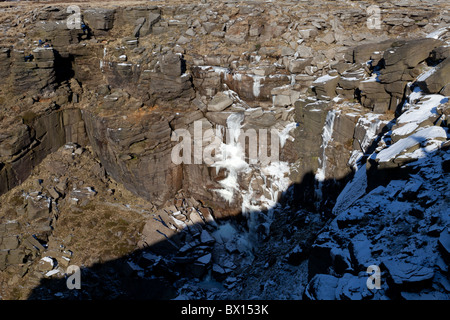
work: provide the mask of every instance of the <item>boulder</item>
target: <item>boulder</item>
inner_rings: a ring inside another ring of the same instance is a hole
[[[450,232],[448,228],[447,228],[442,231],[439,237],[438,244],[439,242],[439,247],[441,251],[444,258],[449,262],[450,262]]]
[[[26,207],[28,219],[33,220],[48,217],[50,212],[50,206],[48,202],[42,200],[40,201],[36,201],[31,198],[29,198],[27,207]]]
[[[370,43],[357,46],[353,50],[353,62],[359,64],[364,63],[372,59],[372,66],[376,66],[380,58],[379,55],[389,48],[395,40],[387,40],[382,42],[374,43]]]
[[[181,56],[178,54],[172,53],[168,53],[166,54],[161,56],[159,60],[161,71],[164,75],[172,77],[179,77],[182,73],[182,63]]]
[[[435,67],[434,71],[427,77],[424,80],[418,79],[418,85],[427,93],[441,93],[450,82],[450,58],[448,58]]]
[[[288,65],[288,69],[290,73],[300,73],[304,71],[306,66],[310,65],[312,60],[312,58],[308,58],[310,59],[300,59],[290,60]]]
[[[364,271],[371,265],[375,262],[371,251],[372,243],[368,240],[366,236],[360,234],[351,240],[349,245],[349,249],[351,258],[356,270]]]
[[[317,274],[308,284],[305,290],[304,297],[308,300],[336,300],[336,290],[338,286],[339,279],[331,275],[325,274]]]
[[[228,95],[222,92],[218,92],[208,104],[208,106],[207,110],[213,112],[219,112],[224,110],[230,106],[232,105],[233,101]]]
[[[145,21],[140,29],[139,34],[141,37],[150,34],[153,30],[153,26],[161,20],[161,16],[160,13],[151,11],[152,12],[149,12],[148,16],[145,17]]]
[[[247,39],[249,32],[249,28],[248,21],[244,20],[235,23],[231,26],[228,29],[225,35],[225,41],[230,42],[228,43],[240,45],[244,44]]]
[[[299,45],[296,50],[300,58],[308,58],[313,57],[313,50],[312,48],[305,45]]]
[[[361,81],[359,85],[360,92],[361,96],[361,101],[364,107],[371,109],[376,113],[385,113],[390,107],[391,101],[391,97],[389,93],[387,93],[385,88],[383,84],[377,81],[371,81]]]
[[[437,63],[441,61],[450,57],[450,47],[448,46],[441,46],[432,50],[431,54],[430,55],[430,59],[435,63]]]
[[[430,38],[425,38],[423,39],[418,39],[407,41],[401,41],[393,42],[391,47],[384,52],[383,58],[385,62],[386,68],[390,68],[392,66],[397,65],[404,68],[412,68],[416,67],[419,63],[425,60],[429,57],[432,50],[439,46],[440,46],[444,43],[442,41]]]
[[[335,42],[335,37],[333,32],[331,31],[330,31],[326,33],[321,37],[318,37],[317,36],[316,41],[323,42],[328,45],[333,44],[331,43]]]
[[[367,277],[363,276],[364,277],[359,277],[346,273],[343,277],[339,279],[338,285],[336,289],[336,298],[340,300],[358,300],[369,299],[374,295],[367,287]]]
[[[324,76],[317,78],[313,83],[314,89],[319,99],[331,99],[335,97],[336,95],[336,88],[340,78],[340,76],[336,76],[324,75]]]
[[[0,250],[5,250],[3,249],[12,250],[17,249],[19,246],[19,240],[17,236],[5,236],[7,237],[0,238]]]
[[[5,269],[7,265],[7,261],[8,251],[0,251],[0,271],[6,270]]]
[[[333,265],[333,260],[331,255],[331,251],[336,245],[330,242],[322,244],[314,244],[311,249],[309,256],[308,265],[308,278],[310,279],[316,275],[329,272],[329,268]]]
[[[402,261],[396,258],[390,258],[382,261],[382,265],[388,272],[390,276],[388,280],[389,286],[399,290],[413,291],[417,291],[429,285],[434,276],[434,270],[430,268],[426,267],[413,263]]]
[[[93,9],[87,9],[83,11],[83,16],[86,23],[91,29],[98,30],[108,30],[112,29],[114,23],[114,19],[115,9],[98,8]]]
[[[25,257],[26,256],[25,252],[21,249],[17,249],[15,250],[10,250],[6,260],[7,264],[14,265],[20,264],[24,263]]]

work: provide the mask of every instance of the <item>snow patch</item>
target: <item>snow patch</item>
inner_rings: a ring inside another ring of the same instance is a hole
[[[432,126],[427,128],[422,129],[411,135],[405,138],[398,141],[392,145],[380,151],[376,157],[377,160],[381,162],[386,162],[396,157],[401,153],[418,144],[421,144],[428,140],[437,139],[447,140],[447,134],[443,127]]]

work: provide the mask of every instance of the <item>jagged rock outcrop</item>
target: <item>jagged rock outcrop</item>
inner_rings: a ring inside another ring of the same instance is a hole
[[[10,272],[20,265],[25,273],[49,277],[65,274],[59,267],[78,256],[43,244],[56,245],[59,229],[68,232],[70,226],[93,241],[74,221],[63,220],[67,227],[58,226],[59,209],[92,212],[100,201],[115,201],[115,191],[104,185],[116,181],[134,194],[153,203],[148,217],[118,221],[109,237],[114,241],[114,254],[107,250],[98,252],[102,261],[120,254],[122,247],[145,248],[159,242],[153,253],[138,253],[125,262],[122,272],[128,277],[148,280],[155,273],[163,279],[160,284],[170,298],[228,297],[235,297],[240,289],[247,298],[257,296],[273,298],[274,284],[282,297],[317,299],[352,299],[411,298],[428,294],[430,286],[438,287],[433,294],[445,297],[449,291],[435,280],[448,274],[439,256],[447,259],[447,221],[441,209],[444,181],[447,177],[448,113],[448,15],[442,12],[443,4],[378,3],[384,14],[380,31],[367,28],[366,1],[359,8],[347,2],[325,1],[318,3],[239,3],[219,2],[196,4],[173,3],[124,7],[106,4],[100,8],[80,5],[80,22],[74,7],[34,4],[26,13],[18,6],[17,23],[4,18],[5,42],[0,49],[0,102],[5,109],[0,115],[0,193],[11,199],[8,192],[23,183],[44,158],[60,152],[85,169],[86,161],[95,161],[86,177],[92,185],[63,176],[70,164],[51,164],[55,181],[38,179],[31,192],[17,198],[17,210],[6,213],[22,223],[0,223],[0,269]],[[382,265],[389,287],[375,293],[365,288],[362,275],[369,262]],[[218,293],[199,290],[187,279],[188,289],[173,279],[203,278],[208,273],[223,284]],[[396,235],[412,244],[391,247],[386,243]],[[118,238],[130,229],[137,231],[125,245]],[[217,224],[213,221],[239,215],[240,222]],[[98,229],[104,207],[89,225]],[[289,268],[299,278],[292,281],[284,272]],[[423,262],[413,249],[433,258]],[[91,187],[98,178],[101,191]],[[26,220],[32,221],[28,230],[22,229]],[[75,248],[82,255],[87,256],[85,249]],[[5,14],[12,13],[13,5],[5,9]],[[377,236],[385,230],[386,240]],[[252,282],[256,272],[259,283]]]

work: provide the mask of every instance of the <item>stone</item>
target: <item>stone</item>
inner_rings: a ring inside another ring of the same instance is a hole
[[[372,60],[372,66],[375,67],[378,63],[381,58],[384,51],[391,47],[392,43],[396,40],[387,40],[381,42],[364,44],[357,46],[353,49],[353,62],[359,64],[365,63],[370,60]]]
[[[167,53],[169,54],[162,55],[159,60],[162,74],[172,77],[177,77],[181,75],[182,74],[181,59],[181,58],[179,54],[171,53]]]
[[[332,266],[333,262],[331,255],[331,249],[336,246],[331,242],[327,242],[322,244],[314,244],[311,249],[309,256],[308,263],[308,278],[310,279],[318,274],[322,274],[327,273]]]
[[[204,22],[202,25],[202,26],[208,35],[209,34],[211,33],[216,29],[217,25],[218,24],[211,22]]]
[[[398,287],[402,290],[418,290],[423,287],[428,286],[434,276],[434,270],[430,268],[415,264],[401,261],[395,258],[390,259],[382,260],[382,266],[384,266],[389,273],[391,282],[390,286]]]
[[[213,112],[219,112],[224,110],[233,104],[233,100],[226,94],[222,92],[218,92],[208,104],[207,110]]]
[[[196,33],[195,32],[193,28],[189,28],[185,33],[187,35],[192,37],[193,35],[194,37]]]
[[[20,249],[15,249],[17,250],[10,250],[6,260],[6,263],[11,265],[15,265],[24,263],[25,257],[25,253],[24,251]]]
[[[3,249],[12,250],[17,249],[19,246],[19,240],[17,236],[7,236],[2,238],[1,237],[0,246],[0,250],[5,250]]]
[[[317,37],[316,40],[316,41],[323,42],[329,45],[335,42],[335,37],[332,31],[330,31],[325,34],[325,35],[321,37]]]
[[[305,290],[304,298],[308,300],[336,300],[336,290],[338,286],[339,279],[331,275],[325,274],[317,274],[311,280],[308,284]]]
[[[211,35],[218,38],[224,38],[225,36],[225,32],[223,31],[215,31],[211,32]]]
[[[227,278],[228,274],[232,271],[229,269],[223,268],[223,267],[217,264],[213,264],[212,269],[212,276],[218,281],[223,281]],[[0,265],[1,267],[1,263]]]
[[[290,56],[294,55],[295,51],[290,47],[283,46],[281,49],[281,56]]]
[[[239,45],[244,44],[247,39],[249,32],[249,28],[248,21],[245,20],[241,20],[243,21],[236,22],[227,29],[225,36],[225,41],[230,42],[228,43]]]
[[[368,240],[366,236],[360,234],[351,240],[349,246],[349,250],[352,261],[355,266],[357,270],[363,271],[367,269],[368,266],[374,263],[371,250],[372,245],[370,241]]]
[[[32,51],[34,56],[36,60],[41,61],[53,61],[55,58],[54,52],[53,48],[44,48],[38,47],[40,48],[37,48]]]
[[[281,95],[281,94],[279,95],[274,95],[273,98],[273,105],[277,107],[284,107],[292,104],[290,96],[286,95]]]
[[[299,35],[304,39],[307,39],[315,37],[318,35],[318,31],[316,27],[312,26],[310,28],[306,29],[302,29],[298,31]]]
[[[53,258],[46,256],[47,257],[43,257],[39,262],[37,269],[42,272],[47,272],[51,270],[55,267],[55,262]]]
[[[432,51],[430,54],[430,58],[434,63],[438,63],[445,59],[449,58],[450,56],[450,47],[446,46],[441,46],[432,50]]]
[[[189,38],[188,38],[184,36],[180,36],[177,41],[177,44],[182,45],[188,44],[190,42]]]
[[[340,76],[332,76],[326,75],[316,79],[313,83],[314,90],[319,98],[330,99],[334,98],[336,95],[336,88],[340,78]]]
[[[422,81],[421,81],[420,77],[417,83],[426,93],[441,93],[444,89],[450,82],[450,59],[448,58],[435,67],[435,71],[432,74]]]
[[[23,239],[23,243],[27,248],[32,250],[36,250],[42,253],[43,252],[45,251],[45,247],[43,247],[41,243],[34,237],[30,235]]]
[[[450,232],[448,228],[445,228],[440,234],[438,242],[439,244],[439,248],[441,251],[444,258],[448,261],[450,261]]]
[[[300,58],[308,58],[313,57],[313,50],[312,48],[305,45],[299,45],[296,50]]]
[[[336,289],[336,295],[337,299],[342,300],[360,300],[367,299],[371,298],[374,294],[367,288],[367,277],[357,277],[350,274],[346,272],[343,277],[339,279],[338,285]]]
[[[405,68],[412,68],[416,67],[419,63],[423,61],[429,57],[432,50],[441,45],[442,45],[442,41],[430,38],[425,38],[423,39],[418,39],[407,41],[400,41],[392,43],[392,46],[384,52],[383,58],[385,62],[386,67],[397,65],[401,65]]]
[[[200,237],[200,242],[203,244],[207,244],[209,245],[214,243],[215,241],[215,240],[206,230],[202,230]]]
[[[5,270],[7,265],[7,261],[8,251],[0,251],[0,271],[1,271]]]
[[[287,258],[286,260],[288,264],[295,266],[297,266],[306,258],[305,253],[298,244],[292,251],[288,253]]]
[[[291,60],[289,61],[288,68],[289,72],[294,73],[300,73],[306,70],[304,69],[311,64],[312,59],[294,59],[296,60]]]
[[[193,262],[195,263],[190,264],[187,266],[187,270],[192,276],[196,278],[200,278],[205,274],[207,270],[207,266],[205,264],[197,262]]]
[[[45,201],[41,200],[42,201],[36,201],[30,198],[28,200],[28,204],[26,208],[27,214],[28,219],[33,220],[48,217],[50,212],[50,208],[49,204]]]
[[[114,19],[115,9],[94,8],[96,9],[89,9],[83,10],[83,17],[87,24],[91,29],[98,30],[108,30],[112,29],[114,23]]]
[[[54,187],[51,187],[47,189],[50,195],[54,200],[58,200],[59,199],[61,195],[60,194]]]

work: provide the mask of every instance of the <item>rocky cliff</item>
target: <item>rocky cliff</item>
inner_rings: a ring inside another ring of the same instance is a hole
[[[97,243],[100,262],[146,248],[153,252],[136,252],[126,263],[126,277],[149,277],[156,272],[168,297],[213,297],[343,299],[415,298],[431,294],[441,298],[448,297],[448,271],[442,263],[448,253],[448,215],[445,185],[448,180],[448,122],[450,17],[445,3],[406,1],[398,4],[376,3],[381,11],[380,29],[368,28],[370,2],[321,1],[317,3],[293,2],[223,1],[188,4],[176,3],[84,4],[74,7],[34,3],[1,5],[3,34],[0,53],[0,192],[2,199],[0,269],[17,283],[35,273],[51,278],[65,273],[57,267],[72,258],[65,246],[78,250],[72,263],[93,265],[75,232],[74,240],[66,241],[68,227],[76,221],[71,212],[100,212],[93,219],[101,223],[106,205],[127,199],[115,197],[114,188],[142,206],[140,210],[121,207],[120,214],[130,215],[126,222],[113,218],[115,250],[99,250],[109,242]],[[366,267],[379,264],[390,282],[380,291],[365,290]],[[222,284],[209,291],[196,290],[191,277],[203,279],[209,274]],[[394,245],[395,235],[409,241],[408,246]],[[120,239],[125,232],[133,235],[123,248]],[[11,298],[15,293],[6,288],[1,294]],[[112,284],[113,296],[124,294]],[[44,289],[36,297],[54,294]],[[80,169],[93,170],[83,178]],[[52,250],[64,241],[64,250]],[[289,271],[295,274],[296,281],[290,281]]]

